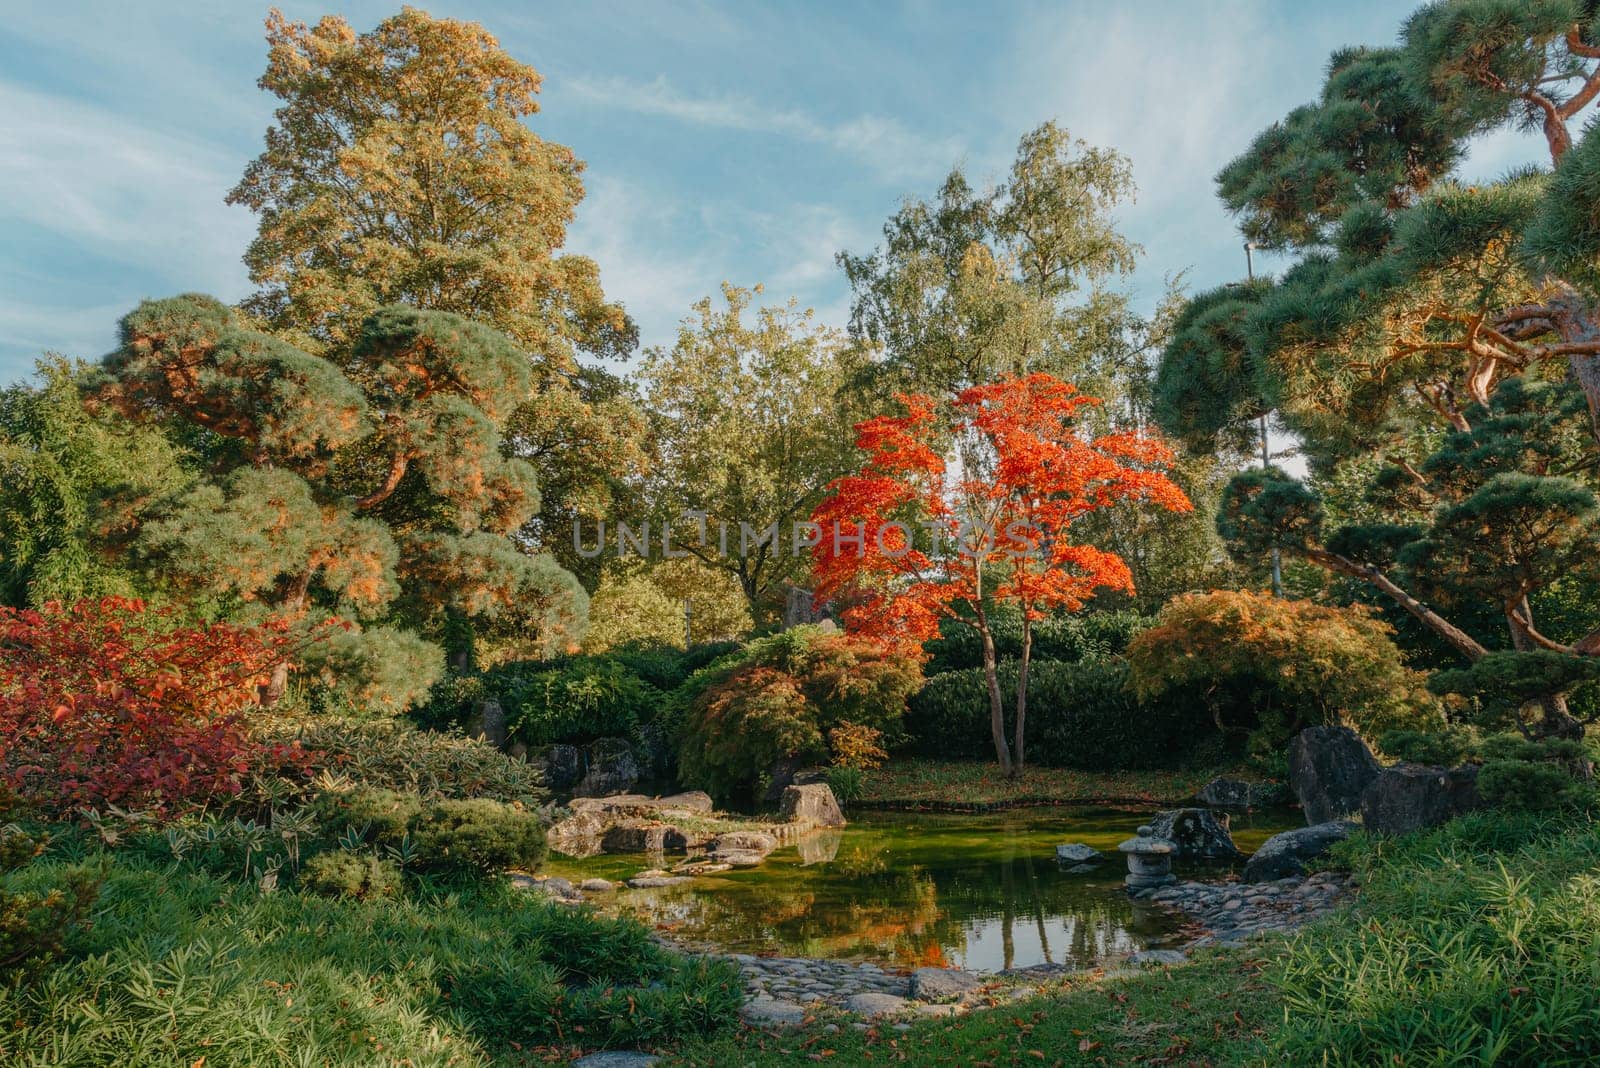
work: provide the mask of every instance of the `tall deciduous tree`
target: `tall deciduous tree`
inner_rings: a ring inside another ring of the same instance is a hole
[[[1131,312],[1127,297],[1108,286],[1133,268],[1139,249],[1117,232],[1111,212],[1134,192],[1130,163],[1116,151],[1088,146],[1050,122],[1023,136],[1006,181],[988,191],[976,189],[960,168],[952,171],[932,201],[910,200],[883,226],[884,245],[867,256],[841,252],[839,260],[853,288],[851,333],[885,352],[878,378],[882,395],[906,389],[944,397],[1003,375],[1039,371],[1067,375],[1109,397],[1117,394],[1119,373],[1146,348],[1139,337],[1144,324]]]
[[[331,15],[310,28],[275,11],[267,18],[268,63],[259,85],[282,101],[261,153],[228,197],[260,215],[260,227],[244,258],[259,289],[244,305],[274,332],[310,352],[350,352],[370,313],[394,303],[461,315],[504,332],[529,356],[532,375],[510,418],[509,445],[537,469],[546,492],[524,535],[574,566],[568,535],[572,516],[604,514],[612,481],[638,470],[639,417],[611,376],[579,364],[579,356],[624,357],[637,346],[637,330],[620,306],[605,299],[597,266],[590,258],[560,252],[583,191],[580,162],[570,149],[537,136],[526,121],[537,112],[541,75],[507,54],[483,27],[407,8],[363,34]]]
[[[122,341],[90,388],[90,401],[193,442],[206,455],[205,469],[189,485],[143,507],[134,518],[136,553],[178,587],[234,600],[250,610],[299,624],[333,616],[346,626],[307,655],[365,699],[400,708],[423,692],[439,672],[439,651],[416,634],[418,628],[441,634],[447,614],[467,619],[534,620],[552,641],[580,626],[586,602],[574,579],[548,558],[519,552],[510,538],[537,506],[536,477],[529,464],[502,454],[502,425],[526,393],[530,373],[524,353],[503,334],[455,315],[389,305],[372,313],[351,342],[316,356],[257,329],[211,297],[185,296],[144,303],[122,321]]]
[[[783,583],[806,575],[809,563],[794,550],[791,526],[809,515],[830,482],[853,467],[851,383],[865,365],[859,350],[840,334],[817,324],[811,312],[793,304],[751,309],[760,291],[725,285],[720,309],[708,298],[698,303],[672,348],[650,351],[638,376],[653,422],[656,455],[648,489],[659,522],[672,522],[677,548],[735,576],[755,618],[771,617]],[[682,519],[685,513],[704,515],[704,525]]]
[[[1101,590],[1132,591],[1132,576],[1120,556],[1075,540],[1076,526],[1095,511],[1123,504],[1144,504],[1175,511],[1190,510],[1190,502],[1164,472],[1173,454],[1157,440],[1130,431],[1094,436],[1079,428],[1083,413],[1100,402],[1047,374],[1037,373],[967,388],[953,398],[954,423],[943,419],[928,396],[904,395],[905,415],[876,417],[859,424],[857,444],[869,456],[859,472],[839,479],[813,515],[822,535],[813,551],[819,597],[850,596],[844,617],[850,628],[895,644],[919,644],[936,635],[941,619],[952,619],[979,632],[991,706],[991,731],[998,762],[1007,774],[1019,774],[1025,759],[1026,700],[1033,624],[1053,610],[1078,611]],[[1014,603],[1022,614],[1021,659],[1009,731],[987,613],[993,602]],[[954,470],[944,459],[943,445],[952,434],[969,439]],[[916,538],[914,524],[934,537]]]
[[[1324,503],[1308,488],[1273,472],[1241,475],[1228,495],[1221,522],[1236,546],[1274,544],[1379,590],[1472,663],[1488,662],[1496,643],[1448,620],[1448,609],[1476,597],[1505,619],[1511,649],[1569,656],[1600,652],[1600,631],[1547,637],[1534,617],[1544,592],[1575,578],[1592,546],[1593,448],[1600,435],[1600,324],[1592,272],[1600,246],[1590,215],[1595,135],[1574,145],[1569,126],[1600,96],[1600,32],[1592,6],[1565,0],[1443,0],[1423,6],[1407,21],[1400,47],[1336,52],[1320,99],[1275,124],[1218,176],[1221,197],[1256,244],[1299,252],[1299,260],[1278,281],[1205,293],[1181,316],[1157,377],[1157,413],[1167,428],[1196,447],[1213,443],[1248,417],[1274,407],[1303,442],[1316,473],[1330,480],[1381,457],[1368,497],[1382,518],[1324,531]],[[1513,123],[1543,131],[1554,172],[1524,171],[1488,185],[1464,185],[1452,173],[1472,136]],[[1541,693],[1537,731],[1580,734],[1557,689]],[[1569,379],[1584,399],[1589,433],[1573,435],[1568,398],[1551,387]],[[1529,671],[1551,677],[1530,657]]]

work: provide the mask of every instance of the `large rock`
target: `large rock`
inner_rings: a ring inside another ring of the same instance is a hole
[[[582,754],[576,746],[555,743],[528,754],[528,762],[540,768],[544,784],[550,790],[564,793],[578,784],[583,774]]]
[[[569,856],[578,857],[591,856],[601,851],[601,842],[607,826],[607,819],[601,814],[594,812],[577,811],[570,817],[553,824],[546,833],[546,842],[550,849]]]
[[[1403,763],[1384,769],[1362,794],[1360,810],[1365,828],[1378,833],[1403,834],[1435,826],[1482,805],[1477,786],[1478,768],[1470,765],[1451,769]]]
[[[660,852],[674,848],[682,848],[684,837],[676,827],[649,819],[629,818],[615,822],[605,830],[602,840],[603,851],[609,854],[651,852]]]
[[[680,813],[703,815],[712,813],[714,806],[711,796],[701,791],[688,791],[662,797],[651,797],[640,794],[618,794],[602,797],[582,797],[573,799],[569,806],[573,812],[596,812],[604,815],[646,817],[664,813]]]
[[[725,863],[733,867],[753,867],[761,863],[778,845],[776,838],[763,832],[745,831],[733,831],[718,836],[710,842],[709,855],[714,862]]]
[[[1289,774],[1291,786],[1303,809],[1308,825],[1322,824],[1360,811],[1362,793],[1377,777],[1382,769],[1368,747],[1354,731],[1347,727],[1317,726],[1302,730],[1289,744]]]
[[[1104,855],[1099,851],[1083,843],[1067,843],[1055,846],[1055,851],[1057,860],[1064,863],[1081,864],[1089,864],[1096,863],[1104,859]]]
[[[821,783],[787,787],[781,797],[779,813],[782,821],[804,823],[821,827],[842,827],[846,825],[846,821],[830,787]]]
[[[1279,783],[1249,783],[1239,780],[1222,777],[1212,780],[1196,793],[1194,800],[1207,807],[1226,808],[1254,808],[1282,804],[1287,800],[1287,790]]]
[[[984,984],[979,976],[957,969],[922,967],[913,971],[910,983],[910,996],[916,1000],[926,1002],[941,1002],[958,1001],[977,990]]]
[[[1266,840],[1245,865],[1242,878],[1249,883],[1268,882],[1305,873],[1305,862],[1326,852],[1333,844],[1348,837],[1356,825],[1350,821],[1336,820],[1280,833]]]
[[[624,739],[604,738],[595,741],[589,748],[587,771],[573,793],[580,797],[600,797],[627,792],[637,783],[640,773],[637,761],[630,745]]]
[[[1150,820],[1151,836],[1172,842],[1175,847],[1174,858],[1182,860],[1234,861],[1243,856],[1231,838],[1228,816],[1199,808],[1186,808],[1160,812]]]

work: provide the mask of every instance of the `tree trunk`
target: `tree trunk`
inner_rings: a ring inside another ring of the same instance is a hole
[[[1433,611],[1390,579],[1381,571],[1325,550],[1313,549],[1304,554],[1312,561],[1332,571],[1366,582],[1388,595],[1426,627],[1442,638],[1470,661],[1477,661],[1489,651],[1475,639]]]
[[[1024,614],[1022,629],[1022,641],[1018,680],[1016,687],[1016,715],[1014,729],[1014,751],[1015,755],[1012,776],[1020,776],[1024,768],[1025,758],[1024,748],[1027,692],[1031,651],[1031,623]]]
[[[1565,694],[1558,693],[1540,698],[1536,703],[1540,710],[1540,718],[1535,724],[1531,733],[1535,739],[1563,738],[1581,740],[1584,734],[1584,725],[1570,714]],[[1509,609],[1506,614],[1513,648],[1520,652],[1529,651],[1533,646],[1525,631],[1516,620],[1516,613]],[[1525,596],[1517,609],[1530,626],[1534,625],[1531,606]]]
[[[982,641],[983,663],[990,701],[991,721],[991,731],[997,759],[1003,774],[1010,776],[1014,773],[1010,750],[1005,731],[1004,707],[997,674],[997,658],[992,635],[985,620],[980,616],[979,629]]]

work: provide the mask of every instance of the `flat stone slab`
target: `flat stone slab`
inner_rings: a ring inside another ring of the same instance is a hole
[[[759,1027],[778,1026],[797,1026],[803,1023],[807,1014],[806,1009],[801,1003],[765,996],[759,996],[747,1002],[740,1010],[740,1015],[746,1023]]]
[[[688,876],[655,875],[651,876],[638,876],[628,879],[626,885],[631,888],[638,889],[660,888],[684,884],[694,881]]]
[[[1055,846],[1056,857],[1058,861],[1076,864],[1086,864],[1103,860],[1104,856],[1101,852],[1083,843],[1067,843]]]
[[[906,998],[884,993],[865,992],[850,996],[843,1004],[847,1012],[869,1019],[874,1019],[899,1014],[915,1008],[914,1004]]]
[[[1129,957],[1129,963],[1143,967],[1179,965],[1188,962],[1187,954],[1177,950],[1156,949],[1137,952]]]
[[[605,1051],[587,1055],[571,1063],[571,1068],[647,1068],[658,1063],[660,1058],[654,1055],[633,1051]]]
[[[910,985],[911,998],[924,1002],[942,1002],[959,1000],[983,986],[983,981],[977,976],[958,969],[945,969],[929,967],[915,969],[912,975]]]

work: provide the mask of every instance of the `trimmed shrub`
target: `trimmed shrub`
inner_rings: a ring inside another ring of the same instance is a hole
[[[382,859],[370,853],[359,853],[346,850],[333,850],[315,855],[307,861],[299,877],[299,885],[308,890],[325,896],[364,900],[396,897],[400,893],[402,882],[401,870],[393,861]]]
[[[1026,760],[1038,765],[1100,769],[1123,769],[1178,766],[1194,759],[1214,759],[1219,736],[1201,705],[1178,691],[1141,702],[1128,687],[1129,666],[1120,659],[1067,662],[1037,661],[1030,664],[1026,749]],[[906,726],[910,734],[908,749],[921,755],[988,760],[993,753],[989,724],[989,696],[982,668],[934,675],[911,701]],[[1019,665],[1011,661],[998,666],[1002,693],[1013,692]]]
[[[545,851],[544,830],[537,815],[490,799],[481,798],[443,801],[431,807],[411,827],[419,867],[441,871],[474,871],[492,875],[510,868],[532,869],[542,861]]]
[[[371,841],[387,845],[395,845],[402,841],[422,815],[423,803],[419,796],[378,787],[361,786],[347,791],[330,791],[319,796],[315,804],[318,814],[327,828],[333,832],[352,831]]]
[[[46,888],[13,890],[7,886],[0,886],[0,974],[10,971],[27,972],[47,964],[61,953],[64,941],[85,923],[99,893],[103,877],[98,871],[81,866],[55,870],[52,882]]]
[[[483,796],[530,806],[542,804],[547,798],[537,767],[512,758],[487,743],[456,734],[419,730],[403,722],[315,720],[299,725],[290,737],[312,752],[306,770],[347,780],[351,783],[418,795],[426,800]],[[311,800],[314,789],[308,779],[259,783],[259,793],[279,792],[263,799],[278,804]]]
[[[1382,732],[1377,741],[1382,752],[1398,761],[1437,766],[1453,766],[1478,755],[1480,740],[1476,732],[1469,727],[1452,725],[1437,731],[1393,730]]]
[[[1047,618],[1034,624],[1032,660],[1074,662],[1090,659],[1101,659],[1121,655],[1135,636],[1153,623],[1151,619],[1130,610],[1110,610]],[[928,657],[926,669],[930,675],[982,667],[981,639],[975,629],[948,618],[941,623],[939,636],[924,646]],[[1021,658],[1021,615],[1012,607],[999,605],[988,614],[998,657],[1002,660]]]

